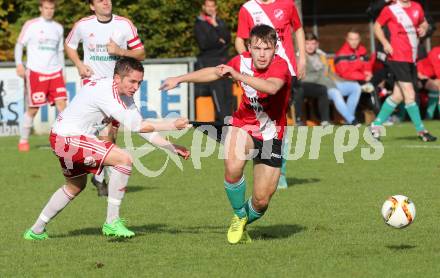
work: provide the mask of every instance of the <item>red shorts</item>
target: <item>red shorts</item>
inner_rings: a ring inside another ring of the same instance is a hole
[[[65,177],[72,178],[88,174],[88,173],[99,174],[102,170],[104,161],[109,152],[115,145],[111,142],[99,140],[98,139],[85,136],[73,136],[65,137],[52,133],[51,133],[49,138],[52,149],[58,158],[62,168],[63,173]]]
[[[27,69],[26,74],[26,79],[27,99],[29,107],[39,107],[48,103],[53,106],[56,100],[66,100],[67,96],[65,84],[61,70],[58,72],[51,74],[44,74],[28,70]]]

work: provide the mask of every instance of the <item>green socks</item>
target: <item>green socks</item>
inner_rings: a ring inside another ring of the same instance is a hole
[[[249,224],[259,219],[264,215],[265,211],[259,212],[258,212],[253,208],[252,203],[252,198],[249,198],[246,202],[245,207],[247,214],[248,217],[247,224]]]
[[[243,218],[246,216],[246,211],[244,207],[245,203],[245,198],[246,184],[244,176],[242,176],[242,178],[236,183],[232,184],[225,181],[224,182],[225,189],[227,196],[234,211],[234,212],[238,217]]]
[[[393,112],[397,105],[396,102],[395,104],[391,98],[392,97],[388,97],[383,104],[379,113],[373,123],[375,125],[382,125],[389,117]]]
[[[420,132],[425,130],[425,128],[422,122],[418,105],[414,102],[412,103],[406,104],[405,107],[406,110],[409,115],[412,122],[415,127],[417,132]]]

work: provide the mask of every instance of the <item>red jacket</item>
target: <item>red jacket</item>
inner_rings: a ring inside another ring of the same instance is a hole
[[[417,70],[422,74],[429,78],[436,79],[440,79],[440,46],[436,46],[438,47],[435,47],[431,50],[426,58],[419,61],[418,60],[417,66]]]
[[[336,73],[341,77],[348,80],[359,81],[366,81],[366,72],[371,72],[371,65],[369,57],[366,49],[363,45],[359,45],[357,49],[352,49],[346,42],[336,54],[335,59],[335,63]]]

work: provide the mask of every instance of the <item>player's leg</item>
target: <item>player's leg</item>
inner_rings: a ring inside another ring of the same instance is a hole
[[[397,84],[401,90],[404,96],[405,108],[410,117],[411,120],[417,132],[420,139],[425,142],[429,142],[436,141],[437,138],[433,136],[426,130],[421,118],[419,107],[415,101],[415,93],[414,86],[412,82],[406,82],[398,81]]]
[[[250,224],[255,221],[262,217],[267,209],[271,198],[275,192],[277,183],[280,173],[280,168],[273,167],[262,163],[254,164],[254,185],[252,197],[247,200],[245,207],[247,212],[248,218],[247,224]]]
[[[25,152],[30,150],[29,142],[29,136],[30,136],[33,125],[33,121],[35,117],[36,114],[38,113],[39,107],[29,107],[26,111],[23,116],[22,124],[20,132],[20,138],[18,146],[19,151]]]
[[[48,81],[40,81],[41,74],[34,72],[30,70],[26,70],[25,83],[25,96],[28,108],[23,117],[20,134],[20,138],[18,146],[19,151],[29,151],[29,138],[33,125],[33,120],[38,111],[39,107],[47,103]]]
[[[56,100],[55,102],[55,106],[58,112],[61,112],[66,108],[67,104],[66,100]]]
[[[85,188],[87,180],[87,174],[82,175],[77,177],[69,178],[66,177],[66,184],[60,187],[52,196],[46,205],[41,212],[38,218],[32,227],[24,233],[24,238],[28,240],[40,240],[49,238],[45,231],[46,225],[68,205],[81,191]]]
[[[103,234],[107,236],[126,237],[131,237],[135,235],[134,233],[126,228],[124,222],[119,216],[120,206],[125,194],[129,178],[131,176],[132,166],[132,159],[130,155],[115,145],[110,151],[105,158],[103,166],[112,167],[112,169],[108,185],[108,196],[107,200],[108,204],[107,211],[107,217],[102,229]]]
[[[424,82],[422,80],[422,83],[424,83],[424,88],[429,91],[428,92],[428,97],[427,114],[427,118],[429,119],[433,119],[435,111],[439,103],[439,89],[435,81],[436,80],[428,79]],[[439,108],[440,110],[440,105]]]
[[[246,182],[243,171],[247,161],[249,151],[253,148],[253,142],[250,136],[244,130],[231,126],[225,140],[225,158],[224,162],[225,168],[225,176],[224,185],[227,196],[234,213],[234,215],[229,228],[227,237],[229,242],[232,244],[238,243],[242,236],[244,228],[246,224],[247,218],[246,212],[244,207],[245,203]]]
[[[98,196],[108,196],[108,185],[105,179],[105,175],[107,174],[107,177],[110,177],[112,169],[113,168],[109,166],[105,166],[103,170],[98,174],[93,174],[91,180],[93,185],[97,188]],[[99,137],[100,140],[116,143],[118,130],[118,125],[117,125],[112,122],[100,132]]]

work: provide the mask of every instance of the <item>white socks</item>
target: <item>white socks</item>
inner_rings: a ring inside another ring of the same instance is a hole
[[[26,112],[25,114],[24,112],[23,118],[21,132],[20,143],[25,142],[27,142],[30,135],[33,124],[33,118]]]
[[[39,217],[35,223],[31,228],[34,233],[39,234],[43,233],[46,225],[49,221],[53,218],[68,205],[70,201],[76,197],[67,192],[65,184],[64,185],[56,191],[52,196],[42,211]]]
[[[115,220],[119,218],[119,209],[127,187],[128,180],[131,174],[132,167],[125,165],[118,165],[113,167],[110,177],[108,185],[108,200],[107,198],[108,203],[107,216],[106,223],[111,224]]]

